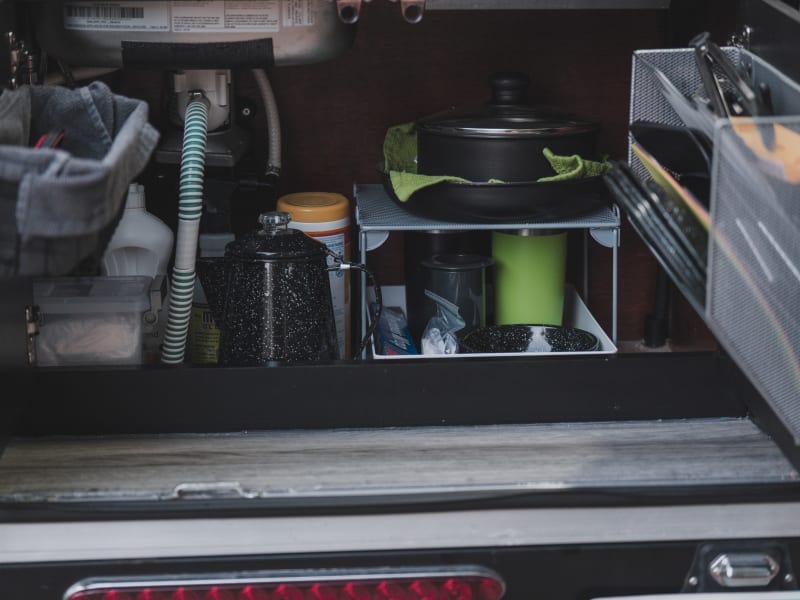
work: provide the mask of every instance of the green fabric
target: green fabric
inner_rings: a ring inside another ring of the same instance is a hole
[[[389,171],[400,171],[410,173],[416,173],[417,139],[414,122],[397,125],[389,128],[386,133],[383,146],[384,162],[385,168]]]
[[[412,122],[393,126],[387,129],[383,145],[384,162],[382,168],[389,176],[393,189],[398,200],[405,202],[418,190],[443,182],[472,183],[460,177],[417,174],[417,138],[415,126]],[[586,160],[577,155],[569,156],[556,156],[546,147],[543,152],[556,174],[552,176],[539,179],[540,182],[557,181],[602,175],[613,166],[607,159],[602,162]],[[488,183],[504,183],[498,179],[490,179]]]
[[[390,127],[387,131],[383,146],[384,162],[383,169],[388,172],[393,189],[398,200],[405,203],[413,193],[421,189],[444,181],[467,182],[467,180],[453,176],[434,176],[417,174],[416,164],[417,152],[417,138],[414,123],[407,123]]]
[[[583,159],[579,155],[561,156],[556,155],[548,148],[544,148],[543,154],[555,171],[556,175],[538,179],[537,182],[551,182],[599,176],[604,174],[612,167],[612,163],[606,159],[600,162]]]
[[[465,183],[470,183],[465,179],[453,176],[431,176],[399,171],[390,171],[389,174],[393,189],[398,200],[405,202],[417,191],[426,187],[446,181]]]

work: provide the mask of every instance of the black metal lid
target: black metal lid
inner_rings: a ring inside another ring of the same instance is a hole
[[[554,113],[547,113],[527,104],[528,76],[522,73],[495,73],[490,80],[492,97],[482,110],[466,111],[454,108],[433,118],[417,121],[418,128],[431,133],[461,137],[500,138],[522,138],[555,137],[596,131],[598,127],[597,123]]]
[[[245,235],[227,245],[225,255],[228,257],[261,260],[310,258],[325,255],[325,245],[299,230],[287,228],[291,218],[289,213],[277,211],[261,213],[258,219],[263,229]]]

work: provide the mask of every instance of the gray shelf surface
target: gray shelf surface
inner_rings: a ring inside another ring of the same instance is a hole
[[[355,184],[354,195],[356,202],[356,223],[362,231],[389,231],[412,230],[504,230],[546,228],[569,229],[612,229],[620,227],[620,212],[614,207],[605,207],[571,220],[513,220],[494,223],[472,223],[441,221],[414,215],[401,207],[391,200],[381,184]]]

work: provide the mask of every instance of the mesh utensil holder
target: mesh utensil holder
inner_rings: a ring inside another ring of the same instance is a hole
[[[105,83],[93,82],[87,86],[73,90],[57,86],[24,86],[15,90],[5,90],[0,97],[0,279],[18,276],[68,276],[94,256],[98,261],[120,217],[129,183],[144,169],[160,135],[147,121],[148,107],[145,102],[113,94]],[[58,147],[35,147],[37,141],[63,132],[63,140]]]
[[[686,125],[706,132],[714,144],[711,179],[707,276],[704,319],[718,340],[745,373],[800,445],[800,86],[760,58],[741,48],[723,48],[733,63],[749,73],[751,82],[768,86],[775,117],[750,119],[717,119],[685,102],[685,98],[698,95],[703,86],[692,49],[679,49],[638,51],[634,53],[630,122],[641,120],[670,125]],[[644,180],[650,176],[629,147],[629,165]],[[770,150],[765,140],[776,139],[775,150]]]
[[[630,124],[639,120],[668,125],[679,126],[686,125],[713,135],[714,123],[708,114],[691,109],[688,103],[683,107],[680,102],[670,102],[663,86],[671,85],[674,92],[685,98],[695,96],[706,99],[702,88],[702,78],[696,65],[694,51],[691,47],[686,49],[642,50],[634,52],[633,61],[630,115]],[[629,163],[634,172],[644,179],[649,177],[645,168],[634,154],[629,145]],[[740,66],[746,51],[736,48],[723,48],[724,52],[735,65]],[[664,83],[659,79],[662,75],[666,78]]]
[[[709,278],[707,286],[706,319],[720,341],[794,435],[796,443],[800,443],[800,265],[800,178],[784,172],[780,164],[771,162],[767,153],[760,157],[748,144],[757,146],[762,130],[778,128],[792,138],[796,137],[795,157],[800,157],[800,117],[772,120],[752,125],[752,136],[741,137],[731,122],[720,123],[715,138],[712,196],[712,225],[709,250]]]

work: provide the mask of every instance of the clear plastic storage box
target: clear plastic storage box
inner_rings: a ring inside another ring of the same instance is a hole
[[[130,365],[142,363],[142,326],[145,313],[150,310],[150,291],[152,278],[145,276],[123,277],[71,277],[38,279],[34,281],[34,302],[39,308],[39,333],[36,337],[36,365],[43,366],[84,365]]]

